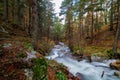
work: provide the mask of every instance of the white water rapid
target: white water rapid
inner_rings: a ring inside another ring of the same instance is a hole
[[[61,63],[67,67],[68,67],[69,71],[70,72],[74,75],[76,76],[80,76],[78,75],[82,76],[82,80],[120,80],[120,77],[114,76],[114,72],[118,71],[116,70],[114,70],[110,69],[109,64],[110,63],[114,60],[108,60],[101,62],[94,62],[90,63],[85,60],[80,61],[76,60],[66,54],[70,54],[70,50],[67,46],[60,42],[58,45],[55,45],[51,52],[49,56],[46,56],[46,58],[55,60],[56,61],[59,63]]]

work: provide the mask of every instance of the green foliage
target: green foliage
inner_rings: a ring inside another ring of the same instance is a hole
[[[57,72],[56,77],[58,80],[66,80],[66,76],[62,71],[58,71],[60,72]]]
[[[83,50],[83,48],[78,46],[75,46],[74,49],[75,51],[79,50]]]
[[[65,31],[64,27],[61,23],[58,17],[55,17],[55,23],[53,28],[52,29],[52,33],[54,37],[58,40],[62,38],[63,36],[64,31]]]
[[[106,50],[105,53],[107,54],[108,58],[113,58],[114,57],[113,50],[111,48],[110,50]]]
[[[73,49],[73,51],[75,54],[79,54],[84,52],[84,48],[79,46],[75,46]]]
[[[30,43],[25,43],[24,46],[26,49],[33,50],[33,45]]]
[[[47,80],[47,65],[48,65],[45,58],[40,58],[42,59],[35,59],[33,60],[34,66],[32,68],[33,74],[33,78],[36,80]]]
[[[99,52],[92,54],[94,56],[105,57],[109,59],[116,57],[115,56],[115,54],[114,54],[112,49],[105,49],[101,52]]]

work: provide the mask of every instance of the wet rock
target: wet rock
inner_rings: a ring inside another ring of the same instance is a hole
[[[80,80],[84,80],[84,78],[82,74],[77,72],[76,75]]]
[[[76,77],[70,73],[69,72],[67,79],[70,80],[83,80],[81,78],[77,76],[78,77]]]
[[[114,75],[118,77],[120,77],[120,72],[116,71],[115,73],[114,71]]]
[[[110,67],[113,69],[115,69],[120,70],[120,60],[118,60],[115,62],[110,63]]]
[[[101,62],[103,61],[107,58],[103,57],[95,56],[91,56],[91,59],[92,61]]]

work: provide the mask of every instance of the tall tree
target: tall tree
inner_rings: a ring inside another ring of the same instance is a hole
[[[29,13],[29,20],[28,33],[30,37],[32,37],[31,32],[32,25],[31,20],[31,0],[28,0]]]
[[[91,44],[93,41],[93,33],[94,21],[94,13],[92,8],[91,14],[91,18],[92,16],[91,21]],[[91,0],[91,4],[95,3],[94,2],[94,0]]]
[[[20,14],[20,0],[17,0],[17,7],[16,5],[17,9],[17,22],[19,25],[20,21],[20,17],[21,19]]]
[[[33,44],[34,50],[37,50],[38,48],[37,43],[38,45],[38,19],[37,6],[37,0],[32,0],[32,22],[34,30],[33,38],[34,40],[33,39]]]
[[[116,56],[117,51],[119,38],[120,34],[120,1],[118,0],[118,8],[119,6],[118,10],[119,8],[118,17],[118,25],[115,37],[113,47],[113,52]]]
[[[8,21],[8,0],[4,0],[4,18],[7,23]]]
[[[61,9],[61,14],[63,15],[64,14],[66,18],[65,22],[67,23],[65,23],[66,27],[66,39],[68,40],[68,44],[71,50],[73,50],[73,39],[72,41],[73,33],[72,25],[73,21],[73,0],[65,0],[62,2]]]
[[[110,31],[114,30],[113,29],[113,0],[111,0],[111,9],[110,22]]]

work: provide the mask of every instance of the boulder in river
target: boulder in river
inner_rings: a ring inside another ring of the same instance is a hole
[[[120,70],[120,60],[118,60],[115,62],[110,63],[110,67],[114,69]]]
[[[116,71],[115,73],[114,71],[114,75],[118,77],[120,77],[120,72]]]

